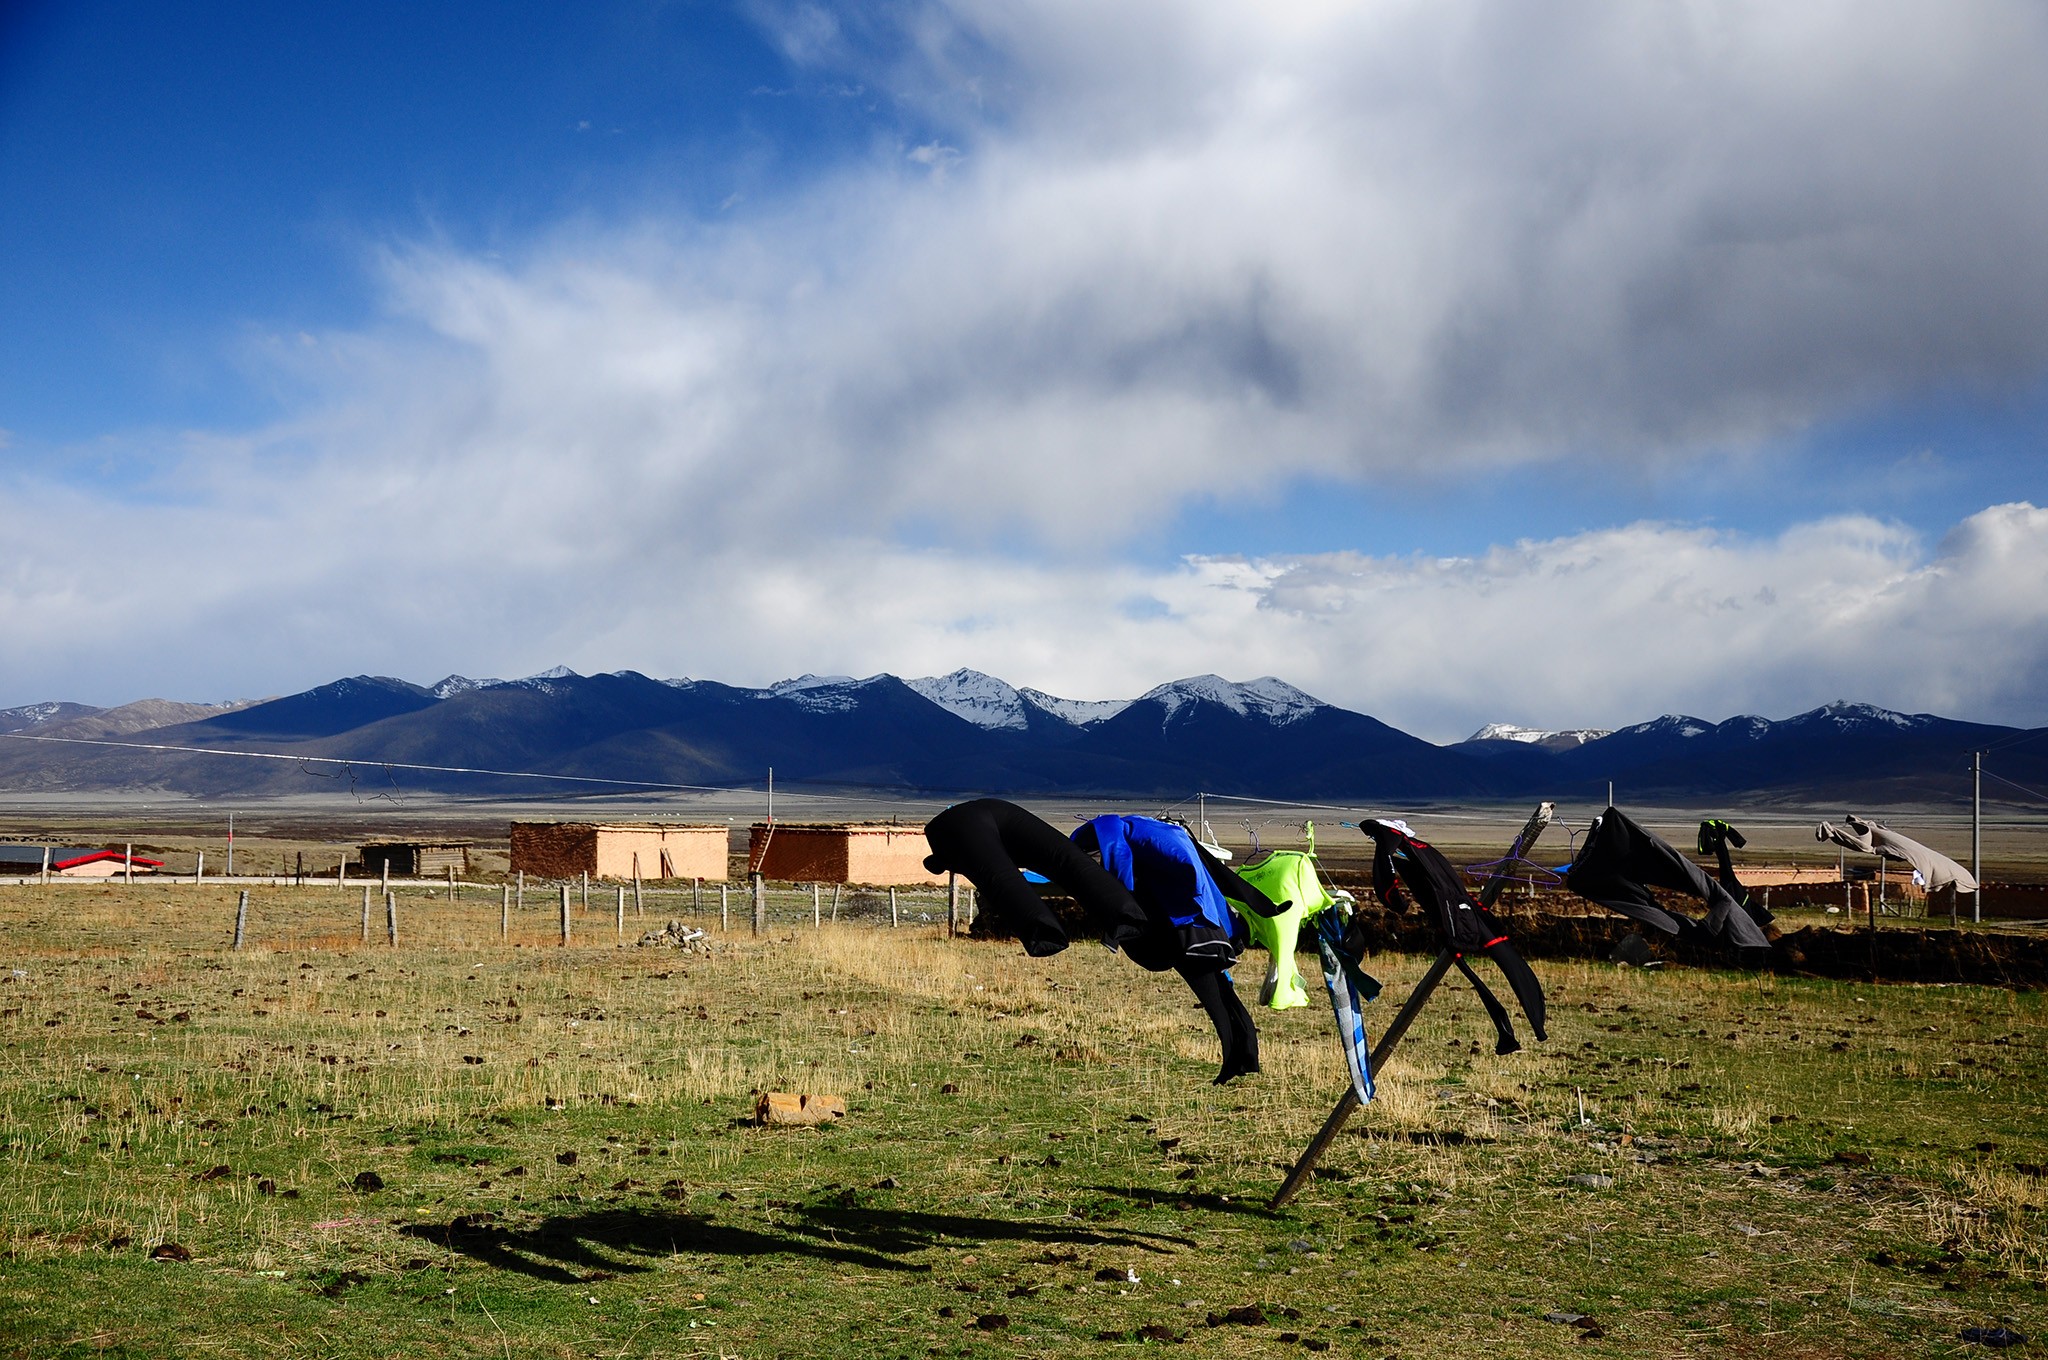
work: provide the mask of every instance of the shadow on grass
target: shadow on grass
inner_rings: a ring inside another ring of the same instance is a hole
[[[1287,1215],[1268,1209],[1263,1203],[1253,1200],[1232,1200],[1215,1193],[1128,1186],[1098,1186],[1086,1187],[1097,1194],[1162,1207],[1184,1210],[1198,1209],[1209,1212],[1249,1216],[1271,1220],[1281,1219]]]
[[[767,1227],[731,1225],[689,1213],[625,1207],[545,1218],[527,1227],[504,1223],[491,1213],[462,1214],[444,1224],[407,1224],[401,1234],[444,1246],[485,1265],[563,1284],[587,1280],[594,1272],[631,1273],[654,1268],[640,1259],[690,1254],[742,1257],[797,1256],[878,1270],[925,1272],[932,1266],[906,1258],[943,1244],[983,1246],[999,1242],[1154,1251],[1195,1245],[1183,1237],[1057,1222],[1021,1221],[863,1207],[807,1206],[792,1210]]]

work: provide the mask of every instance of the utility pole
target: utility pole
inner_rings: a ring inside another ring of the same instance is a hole
[[[1981,923],[1982,870],[1981,865],[1981,771],[1982,751],[1973,752],[1973,792],[1972,873],[1977,882],[1977,889],[1973,894],[1972,923]]]

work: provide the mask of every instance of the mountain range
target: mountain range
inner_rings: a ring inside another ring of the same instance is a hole
[[[338,786],[480,794],[534,793],[514,772],[562,777],[552,792],[619,791],[618,784],[758,787],[770,766],[782,782],[933,794],[1103,795],[1184,798],[1196,792],[1360,804],[1539,797],[1592,800],[1612,781],[1625,800],[1727,798],[1890,802],[1951,801],[1968,793],[1970,752],[1998,745],[2001,777],[2023,784],[2048,783],[2048,747],[2027,731],[1840,702],[1781,720],[1744,716],[1716,724],[1675,714],[1616,730],[1548,732],[1493,723],[1462,742],[1439,746],[1268,677],[1236,684],[1211,674],[1172,681],[1129,701],[1070,701],[969,670],[920,679],[807,675],[759,689],[625,672],[585,676],[561,667],[514,681],[449,677],[429,687],[387,677],[353,676],[282,698],[215,706],[148,700],[111,709],[53,702],[0,711],[0,734],[68,740],[0,740],[0,791],[153,790],[198,797],[287,795]],[[281,759],[238,759],[186,749],[267,754]]]

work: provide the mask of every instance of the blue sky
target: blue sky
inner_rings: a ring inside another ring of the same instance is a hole
[[[1180,674],[1272,675],[1440,740],[1490,721],[1610,726],[1668,712],[1785,714],[1841,697],[1988,720],[2048,724],[2047,263],[2034,241],[2048,205],[2048,20],[2032,5],[1511,4],[921,3],[756,3],[14,5],[0,23],[0,493],[41,507],[0,542],[0,628],[53,641],[0,662],[0,703],[282,693],[350,672],[514,674],[555,663],[762,682],[804,671],[931,673],[968,665],[1074,698],[1123,697]],[[1548,640],[1496,667],[1479,644],[1509,633]]]

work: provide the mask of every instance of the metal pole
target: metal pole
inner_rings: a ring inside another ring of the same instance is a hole
[[[124,883],[133,885],[133,852],[132,843],[128,843],[125,847],[124,854]]]
[[[842,885],[835,884],[831,907],[831,920],[836,923],[839,909]]]
[[[1981,863],[1981,768],[1982,751],[1973,753],[1973,793],[1972,872],[1978,886],[1973,893],[1972,923],[1981,923],[1982,868]]]
[[[40,878],[41,884],[47,886],[49,882],[51,853],[49,846],[42,847]]]
[[[957,933],[958,928],[960,903],[959,896],[959,882],[957,873],[949,870],[947,883],[948,895],[948,918],[947,933],[950,938]]]
[[[345,891],[346,883],[346,872],[347,860],[345,851],[338,862],[337,879],[338,889]],[[232,864],[230,860],[228,873],[232,876]]]
[[[515,906],[523,912],[524,880],[524,870],[519,870],[516,875]]]
[[[814,883],[812,889],[814,928],[818,927],[821,923],[821,898],[819,885]]]
[[[616,900],[616,932],[618,941],[622,943],[625,917],[625,895],[623,885],[617,889]]]
[[[1456,959],[1455,951],[1445,949],[1440,953],[1406,1000],[1401,1010],[1373,1050],[1370,1059],[1372,1071],[1379,1072]],[[1269,1202],[1269,1208],[1279,1208],[1288,1202],[1297,1192],[1359,1103],[1355,1091],[1348,1085],[1322,1128],[1298,1160],[1281,1187]]]
[[[719,888],[720,916],[721,932],[729,931],[729,884],[721,883]]]
[[[586,869],[581,875],[581,909],[586,915],[589,908],[589,875]]]
[[[243,948],[249,899],[249,892],[243,889],[239,895],[233,943],[233,948],[238,951]]]
[[[752,921],[752,934],[758,937],[765,931],[767,912],[765,882],[763,876],[758,872],[751,874],[753,900]]]
[[[195,873],[195,885],[203,883],[204,861],[204,851],[198,851],[196,856]]]
[[[569,886],[565,881],[560,887],[560,943],[565,946],[571,942],[571,926]]]
[[[899,923],[898,898],[898,892],[896,887],[892,885],[889,889],[889,903],[891,926],[896,927]]]
[[[371,887],[367,882],[363,885],[362,896],[361,933],[361,941],[367,944],[370,940],[371,902]]]
[[[511,886],[507,885],[501,885],[501,943],[509,939],[509,919],[511,908]]]

